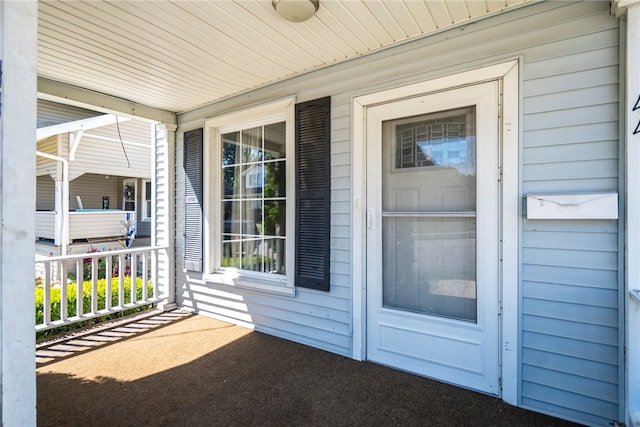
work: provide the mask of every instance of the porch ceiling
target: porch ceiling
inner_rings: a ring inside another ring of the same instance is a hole
[[[171,112],[181,112],[305,72],[333,64],[484,16],[518,6],[530,0],[320,0],[320,8],[315,16],[303,23],[290,23],[279,17],[268,0],[166,1],[79,1],[39,0],[38,74],[41,78],[98,92]]]

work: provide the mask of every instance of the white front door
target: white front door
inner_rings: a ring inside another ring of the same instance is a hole
[[[493,81],[369,107],[366,112],[367,277],[366,281],[367,317],[366,347],[368,360],[499,396],[499,189],[499,82]]]

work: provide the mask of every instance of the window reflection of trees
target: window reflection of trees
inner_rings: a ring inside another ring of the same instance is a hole
[[[286,202],[286,189],[285,122],[277,123],[229,133],[222,135],[222,186],[223,198],[221,202],[223,215],[222,234],[222,267],[234,267],[245,270],[281,274],[285,274]]]

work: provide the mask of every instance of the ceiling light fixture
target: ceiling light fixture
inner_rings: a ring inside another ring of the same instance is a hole
[[[319,7],[319,0],[272,0],[272,4],[274,8],[281,17],[292,22],[302,22],[312,17],[317,11]]]

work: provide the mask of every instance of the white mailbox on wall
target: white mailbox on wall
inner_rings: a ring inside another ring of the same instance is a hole
[[[618,193],[573,193],[571,194],[531,194],[527,195],[526,200],[527,219],[618,219]]]

